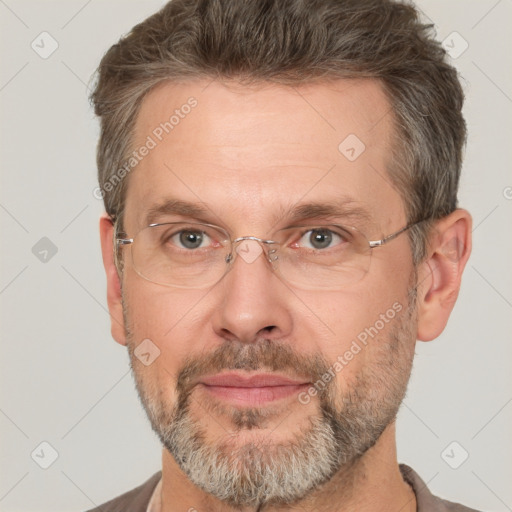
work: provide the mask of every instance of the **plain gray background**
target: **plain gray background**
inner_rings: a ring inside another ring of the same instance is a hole
[[[0,0],[1,69],[0,82],[2,184],[0,202],[2,270],[0,280],[2,311],[0,422],[1,456],[0,503],[1,511],[82,511],[140,484],[160,468],[160,446],[139,403],[129,369],[127,351],[111,339],[98,231],[102,203],[95,198],[95,148],[99,129],[87,101],[87,85],[105,50],[134,25],[164,5],[161,1],[93,0],[42,1]],[[511,330],[512,287],[510,222],[512,206],[511,144],[512,76],[510,63],[512,0],[423,0],[418,3],[425,15],[435,23],[439,40],[446,40],[464,82],[469,139],[461,185],[460,202],[474,216],[474,250],[467,268],[460,297],[447,330],[435,342],[419,343],[409,391],[397,421],[399,460],[412,466],[438,495],[483,510],[512,511],[512,455],[510,434],[512,423],[512,347]],[[35,39],[40,52],[51,50],[51,39],[39,35],[46,30],[59,45],[55,53],[44,59],[30,46]],[[52,448],[59,456],[46,470],[39,467],[52,461]],[[467,452],[469,456],[456,470],[449,466],[459,464]]]

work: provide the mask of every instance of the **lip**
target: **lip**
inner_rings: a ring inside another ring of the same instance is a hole
[[[225,373],[201,378],[200,383],[208,393],[219,399],[227,401],[235,405],[258,406],[295,395],[304,388],[310,385],[309,381],[292,379],[284,376],[273,374],[263,373],[251,375],[244,375],[237,373]]]

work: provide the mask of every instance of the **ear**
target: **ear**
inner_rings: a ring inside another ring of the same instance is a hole
[[[439,336],[444,329],[456,301],[460,289],[462,273],[469,257],[471,250],[471,236],[472,218],[466,210],[458,209],[451,214],[443,218],[436,223],[429,239],[428,254],[426,259],[419,265],[418,280],[418,326],[417,339],[423,341],[429,341]]]
[[[114,230],[113,222],[107,214],[101,216],[99,225],[100,229],[101,245],[103,262],[106,273],[107,283],[107,299],[109,311],[111,319],[111,332],[114,340],[122,345],[126,345],[126,338],[122,307],[121,280],[114,262],[114,244],[113,240]]]

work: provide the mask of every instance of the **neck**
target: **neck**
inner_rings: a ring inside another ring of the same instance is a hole
[[[395,424],[391,423],[385,430],[375,445],[353,464],[343,468],[328,482],[322,485],[301,501],[291,505],[268,506],[242,509],[245,512],[263,511],[268,512],[324,512],[339,512],[353,510],[360,512],[416,512],[415,494],[411,488],[403,479],[399,469],[396,453]],[[231,512],[240,511],[218,500],[195,486],[181,470],[170,453],[164,449],[162,459],[161,512],[196,511],[207,510],[213,512]]]

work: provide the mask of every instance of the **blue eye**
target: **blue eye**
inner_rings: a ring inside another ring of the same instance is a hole
[[[307,231],[303,234],[298,243],[299,245],[309,249],[318,250],[327,249],[340,244],[346,241],[341,235],[327,228],[316,228]]]
[[[206,233],[202,231],[190,230],[182,230],[170,237],[170,241],[179,247],[182,247],[186,249],[196,249],[204,247],[203,243],[206,243],[207,247],[211,241],[209,237]]]

